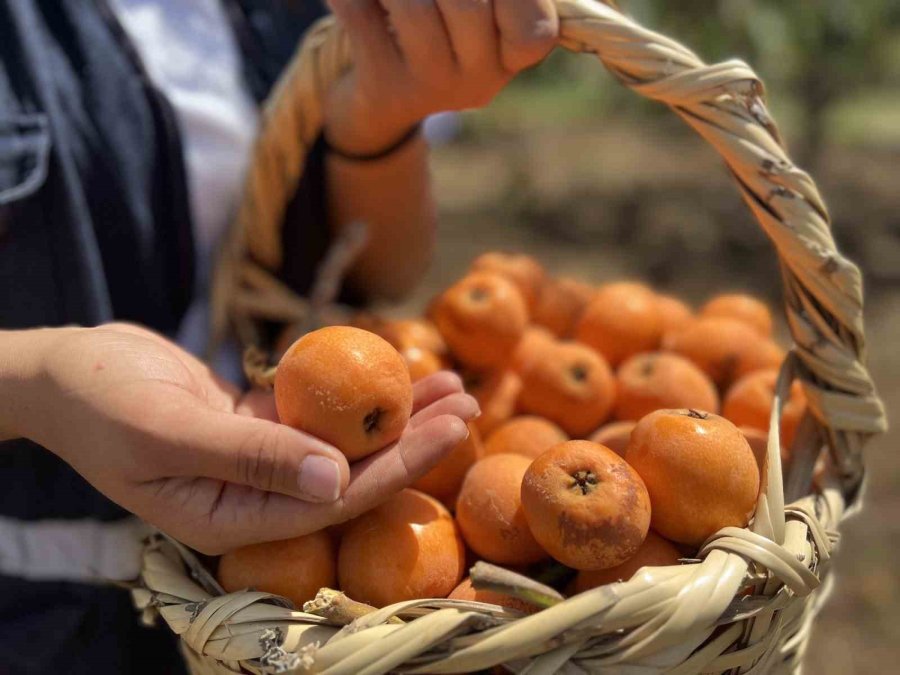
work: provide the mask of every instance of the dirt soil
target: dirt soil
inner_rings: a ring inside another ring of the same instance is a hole
[[[745,209],[719,159],[697,139],[668,128],[649,131],[619,124],[599,129],[571,129],[444,147],[435,153],[434,167],[442,215],[437,257],[425,284],[411,301],[390,311],[397,314],[419,313],[433,293],[460,275],[474,256],[488,249],[520,250],[536,255],[550,270],[596,281],[635,276],[696,302],[719,289],[746,289],[779,303],[780,279],[773,249]],[[836,589],[817,623],[806,661],[806,672],[824,675],[885,672],[900,661],[900,571],[896,551],[900,550],[900,458],[893,433],[872,441],[867,449],[869,473],[864,510],[842,526],[843,538],[836,561]],[[860,264],[866,275],[870,365],[892,419],[900,419],[900,352],[893,341],[900,335],[900,213],[897,183],[900,149],[870,148],[828,151],[818,183],[834,213],[836,237],[845,253]]]

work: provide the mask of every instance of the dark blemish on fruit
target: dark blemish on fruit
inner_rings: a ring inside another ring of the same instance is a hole
[[[571,367],[570,371],[572,376],[575,381],[579,382],[583,382],[588,379],[589,371],[585,365],[581,364],[576,364]]]
[[[489,297],[489,292],[485,289],[481,287],[475,287],[470,290],[469,295],[470,299],[475,302],[481,302],[485,300]]]
[[[638,488],[638,484],[635,480],[635,472],[624,460],[610,468],[614,480],[620,485],[625,485],[626,491],[623,500],[624,512],[633,512],[637,509],[639,500]]]
[[[601,482],[595,473],[589,470],[580,470],[572,474],[573,481],[570,487],[573,493],[586,495],[594,491]]]
[[[580,523],[564,512],[558,516],[557,524],[562,537],[562,544],[564,548],[579,548],[588,546],[595,547],[602,544],[607,546],[613,544],[618,548],[626,547],[635,550],[640,544],[642,534],[635,525],[624,518],[619,517],[601,522],[589,524]]]
[[[647,357],[643,362],[641,370],[641,375],[644,377],[650,377],[653,373],[655,369],[655,357]]]
[[[378,430],[382,418],[385,413],[385,411],[377,407],[375,409],[368,413],[364,419],[364,429],[367,434],[370,434]]]

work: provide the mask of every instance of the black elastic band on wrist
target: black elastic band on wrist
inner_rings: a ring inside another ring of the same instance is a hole
[[[419,136],[422,127],[421,123],[415,125],[394,143],[382,150],[373,153],[363,154],[349,153],[341,150],[335,147],[328,142],[327,137],[323,137],[325,148],[327,152],[343,159],[356,162],[372,162],[384,159],[397,152],[410,143]]]

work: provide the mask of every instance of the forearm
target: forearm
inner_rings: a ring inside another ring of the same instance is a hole
[[[368,225],[369,241],[351,273],[351,283],[376,297],[397,297],[411,290],[427,268],[433,249],[436,227],[436,207],[432,196],[427,145],[420,136],[386,157],[372,162],[352,161],[331,153],[325,160],[329,190],[328,198],[331,221],[335,228],[356,221],[363,221]]]
[[[37,416],[35,408],[39,403],[41,397],[37,394],[40,384],[42,373],[43,354],[62,329],[35,329],[27,330],[0,331],[0,441],[4,441],[27,436],[28,420],[33,419]]]
[[[439,111],[462,110],[485,105],[521,70],[540,62],[556,45],[559,21],[552,0],[495,0],[491,3],[454,2],[374,3],[349,0],[330,0],[329,5],[346,32],[355,64],[331,88],[324,107],[324,135],[330,145],[348,155],[373,155],[402,138],[405,132],[426,117]],[[328,175],[331,182],[330,211],[336,225],[362,219],[371,227],[371,240],[351,279],[371,294],[395,296],[409,290],[426,268],[434,239],[436,215],[430,193],[425,144],[421,141],[381,163],[353,165],[334,157],[329,160]]]

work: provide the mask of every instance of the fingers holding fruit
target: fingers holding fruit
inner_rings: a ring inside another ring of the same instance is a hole
[[[404,362],[395,349],[377,337],[359,330],[338,340],[333,334],[307,336],[300,349],[289,350],[275,395],[253,391],[241,397],[237,389],[217,378],[204,364],[161,336],[139,327],[112,324],[94,329],[61,329],[48,334],[42,367],[47,377],[38,398],[57,413],[37,420],[22,434],[54,451],[108,497],[179,540],[209,554],[242,545],[306,535],[367,510],[424,475],[467,436],[466,422],[479,411],[476,401],[463,393],[459,376],[440,372],[412,385]],[[311,413],[343,431],[323,440],[306,418]],[[278,423],[277,411],[299,428]],[[303,382],[285,382],[290,373],[299,374]],[[371,453],[351,468],[350,460]]]
[[[427,377],[413,385],[413,410],[418,411],[443,398],[463,391],[463,382],[458,374],[447,371],[443,371]]]
[[[350,484],[338,505],[340,509],[338,522],[354,517],[376,505],[391,495],[408,486],[424,476],[455,448],[468,438],[469,432],[467,425],[459,416],[447,414],[436,417],[416,426],[412,425],[396,444],[352,466]]]
[[[424,475],[469,435],[465,422],[478,414],[478,402],[463,392],[460,378],[452,373],[437,373],[413,385],[402,357],[386,340],[372,333],[353,327],[333,326],[307,334],[292,345],[280,361],[275,376],[275,399],[284,434],[297,430],[329,439],[349,461],[357,461],[349,472],[349,480],[318,508],[295,500],[269,499],[259,504],[255,514],[259,527],[265,528],[272,539],[276,529],[282,537],[299,535],[359,515]],[[219,508],[227,511],[231,503],[218,503]]]
[[[197,477],[217,480],[265,492],[273,492],[310,502],[334,502],[346,488],[351,475],[347,459],[337,448],[309,434],[272,421],[204,409],[182,400],[185,412],[175,415],[162,414],[159,419],[164,428],[154,444],[146,447],[142,463],[146,470],[162,476],[148,483],[152,486],[161,481],[187,481]]]
[[[352,465],[346,490],[335,501],[314,503],[277,493],[250,489],[234,483],[211,481],[209,485],[203,482],[170,482],[163,497],[170,503],[177,501],[181,507],[172,522],[160,523],[161,528],[205,553],[223,552],[247,544],[302,536],[351,519],[377,506],[424,475],[468,436],[468,430],[464,421],[455,415],[442,415],[415,427],[410,425],[397,442]]]

